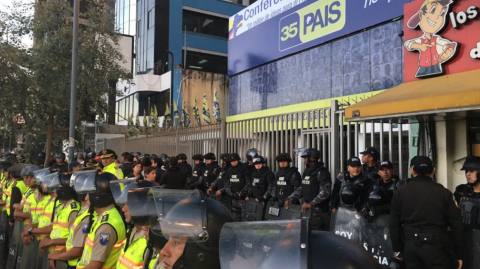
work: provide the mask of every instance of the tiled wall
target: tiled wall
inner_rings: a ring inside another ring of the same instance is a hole
[[[403,20],[398,20],[334,42],[325,44],[243,73],[230,78],[229,115],[235,115],[294,104],[342,96],[391,88],[403,82],[403,39],[397,35],[403,30]]]

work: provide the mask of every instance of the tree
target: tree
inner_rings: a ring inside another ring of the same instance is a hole
[[[68,134],[71,67],[72,39],[72,16],[73,12],[68,0],[50,0],[46,1],[38,1],[32,6],[35,15],[27,20],[20,15],[10,16],[4,24],[18,27],[32,33],[35,43],[26,55],[27,71],[30,80],[28,85],[22,85],[22,93],[21,100],[16,100],[11,104],[15,108],[13,113],[22,114],[25,119],[25,126],[23,131],[38,139],[45,135],[45,151],[48,157],[52,151],[52,141],[66,139]],[[124,61],[122,54],[117,50],[119,36],[115,31],[112,10],[105,1],[89,1],[87,10],[80,15],[78,63],[77,68],[78,72],[76,117],[77,127],[83,121],[94,120],[96,115],[105,113],[107,109],[106,96],[112,93],[118,94],[116,90],[108,87],[108,81],[114,79],[130,79],[131,75],[119,65]],[[4,96],[0,95],[0,104],[8,101]],[[19,13],[16,11],[11,14]]]

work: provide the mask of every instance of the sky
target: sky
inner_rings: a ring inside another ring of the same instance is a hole
[[[29,4],[34,3],[34,0],[0,0],[0,10],[4,11],[9,9],[13,4],[15,2],[20,2],[25,4]],[[31,47],[33,43],[32,38],[28,36],[26,36],[22,39],[22,43],[23,43],[27,46]]]

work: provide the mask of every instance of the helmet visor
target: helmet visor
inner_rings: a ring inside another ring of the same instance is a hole
[[[51,186],[54,179],[56,176],[58,179],[58,173],[51,173],[53,174],[49,174],[41,178],[40,183],[39,181],[40,187],[41,187],[43,191],[51,193],[54,190],[49,186]]]
[[[83,186],[78,186],[78,188],[75,188],[76,192],[80,194],[87,194],[96,191],[96,182],[95,184],[96,178],[96,173],[92,173],[94,174],[89,174],[85,179],[82,185]]]
[[[168,239],[170,235],[181,236],[187,238],[191,241],[202,241],[209,237],[206,231],[206,217],[203,200],[203,194],[197,190],[171,190],[154,188],[156,189],[151,189],[155,202],[157,213],[157,222],[161,225],[153,227],[152,226],[153,232],[161,233]]]
[[[127,203],[128,190],[129,189],[125,190],[125,187],[130,184],[136,184],[136,180],[134,179],[125,179],[123,180],[115,180],[110,182],[110,188],[114,199],[116,204],[121,207],[126,203]]]
[[[56,173],[51,174],[54,175],[50,181],[47,186],[48,192],[53,192],[54,190],[58,190],[60,188],[61,184],[60,178],[60,174],[58,172]]]
[[[85,182],[86,178],[87,178],[90,176],[95,174],[95,171],[78,171],[73,174],[70,183],[72,184],[73,182],[73,187],[76,192],[79,193],[79,191],[83,186]]]
[[[82,176],[84,177],[95,173],[95,170],[87,170],[83,171],[77,171],[73,173],[70,182],[70,187],[74,187],[77,180],[79,178]],[[83,185],[83,182],[82,183]]]
[[[35,179],[35,183],[40,184],[41,180],[47,175],[51,173],[50,172],[49,168],[44,168],[46,169],[41,169],[33,172],[33,175]]]
[[[149,188],[133,188],[129,190],[128,189],[127,200],[130,215],[134,224],[140,226],[150,226],[151,229],[159,229],[158,215],[153,194]],[[136,184],[135,182],[130,184]]]
[[[301,148],[295,148],[294,151],[297,156],[302,158],[307,157],[308,157],[308,149],[303,147]]]
[[[308,237],[308,231],[305,224],[306,220],[288,220],[286,221],[239,222],[226,223],[222,229],[220,236],[219,248],[220,256],[220,263],[222,268],[238,269],[249,268],[307,268],[307,255],[308,247],[306,237]]]

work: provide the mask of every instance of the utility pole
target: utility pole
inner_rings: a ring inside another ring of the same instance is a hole
[[[75,142],[75,117],[77,98],[77,74],[78,52],[78,38],[79,16],[79,0],[74,0],[73,15],[73,30],[72,53],[72,58],[71,81],[71,89],[70,112],[69,140],[69,160],[73,161]]]

